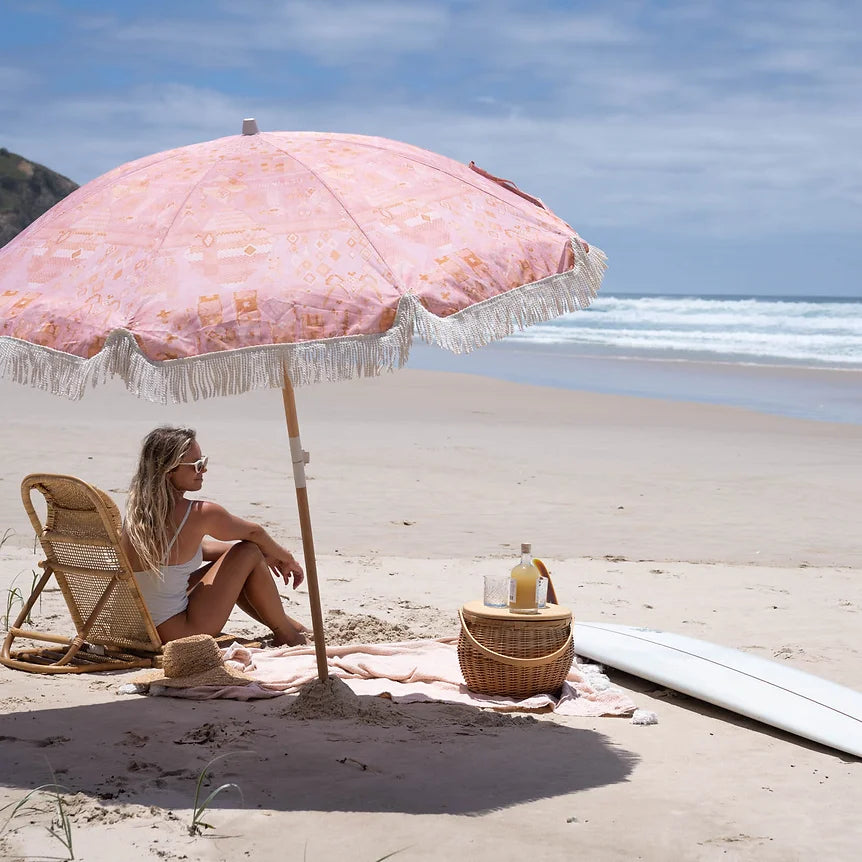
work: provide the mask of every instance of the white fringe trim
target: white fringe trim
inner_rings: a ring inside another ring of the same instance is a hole
[[[597,294],[606,266],[605,254],[594,246],[586,253],[577,237],[572,239],[575,264],[571,270],[513,289],[441,319],[427,311],[415,296],[408,294],[400,300],[392,328],[381,334],[349,336],[290,344],[255,346],[168,361],[152,362],[141,353],[132,333],[125,329],[111,332],[97,356],[86,359],[8,336],[0,337],[0,377],[75,400],[80,399],[88,388],[119,374],[132,394],[149,401],[166,404],[241,393],[262,388],[283,388],[285,367],[294,386],[376,375],[405,365],[414,332],[429,343],[463,354],[528,326],[588,307]]]

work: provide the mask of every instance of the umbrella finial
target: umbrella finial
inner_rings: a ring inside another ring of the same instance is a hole
[[[252,118],[247,118],[243,120],[242,129],[242,135],[255,135],[259,134],[259,129],[256,122],[256,119]]]

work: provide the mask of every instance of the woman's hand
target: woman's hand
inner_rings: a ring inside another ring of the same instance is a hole
[[[291,576],[293,577],[293,589],[295,589],[303,583],[305,575],[301,566],[291,553],[283,549],[278,555],[265,555],[266,562],[272,572],[276,575],[282,577],[286,585],[289,585]]]

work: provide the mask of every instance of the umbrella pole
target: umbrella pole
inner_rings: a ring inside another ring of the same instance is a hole
[[[306,453],[302,451],[294,391],[290,378],[285,371],[285,384],[282,391],[295,482],[306,575],[308,588],[319,681],[325,681],[328,677],[324,630],[312,529],[307,493],[305,471]]]

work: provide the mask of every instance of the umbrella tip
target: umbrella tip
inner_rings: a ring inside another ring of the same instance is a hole
[[[255,135],[259,134],[259,129],[255,119],[253,118],[247,118],[243,120],[242,129],[242,135]]]

